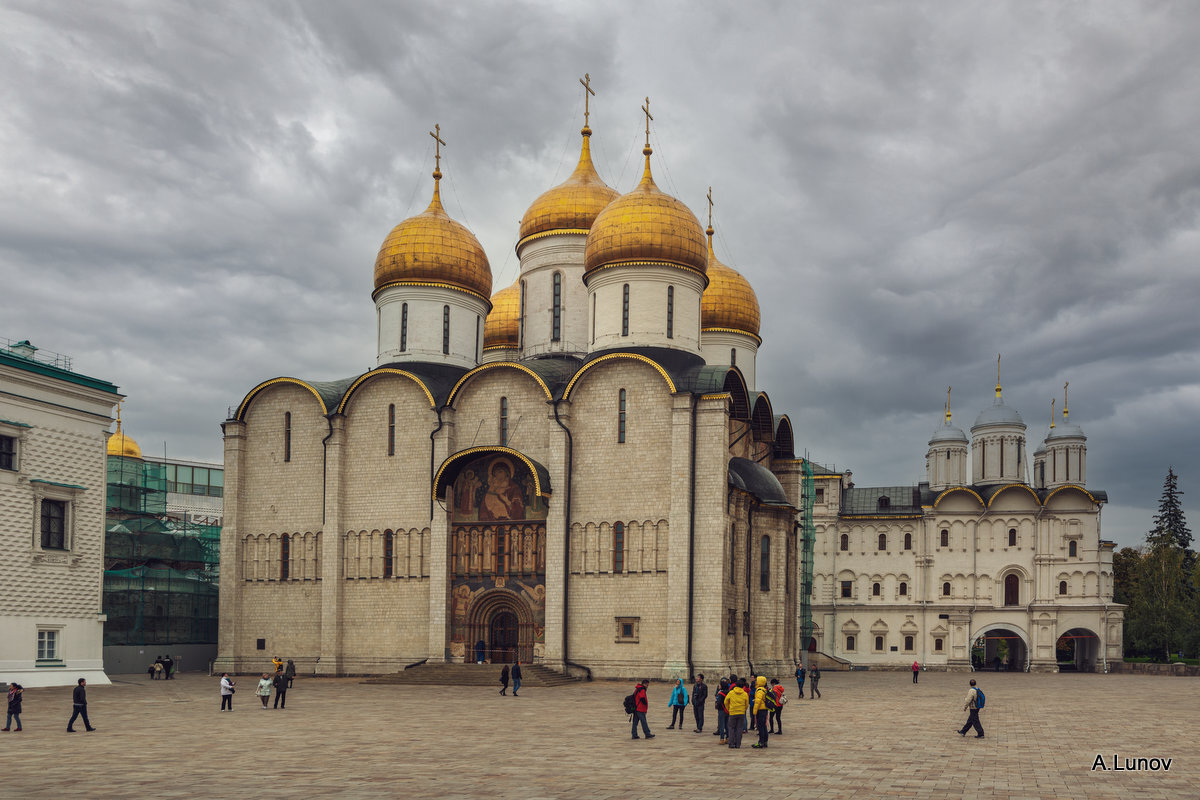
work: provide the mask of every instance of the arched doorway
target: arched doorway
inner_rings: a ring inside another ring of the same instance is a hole
[[[975,670],[1024,672],[1028,667],[1028,647],[1024,635],[1013,628],[1001,625],[982,629],[976,633],[972,649],[972,663]]]
[[[487,654],[493,663],[512,663],[517,660],[519,643],[519,626],[518,619],[515,613],[505,610],[494,612],[488,625]]]
[[[1060,672],[1097,672],[1101,643],[1099,637],[1089,629],[1073,628],[1060,636],[1056,643],[1056,660]]]
[[[485,646],[485,658],[492,663],[512,663],[519,660],[523,663],[531,663],[533,659],[536,628],[533,611],[529,600],[522,595],[507,589],[494,589],[483,593],[472,603],[466,614],[466,631],[470,641],[483,642]]]

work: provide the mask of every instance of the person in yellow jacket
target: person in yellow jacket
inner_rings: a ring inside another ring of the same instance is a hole
[[[756,684],[753,709],[759,738],[757,743],[751,746],[755,748],[766,748],[768,740],[768,716],[771,710],[767,703],[766,695],[770,691],[767,687],[767,678],[759,675],[756,680]]]
[[[742,736],[745,729],[746,719],[746,711],[750,702],[749,696],[746,690],[747,686],[745,679],[740,679],[737,684],[731,687],[725,697],[724,704],[728,715],[727,724],[727,736],[729,748],[733,749],[740,748]]]

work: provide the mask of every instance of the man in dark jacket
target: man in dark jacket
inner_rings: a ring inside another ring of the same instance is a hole
[[[705,706],[708,694],[708,688],[704,681],[704,674],[699,674],[695,680],[693,685],[692,696],[693,709],[696,725],[695,732],[700,733],[703,731]]]
[[[68,723],[67,732],[74,732],[73,725],[76,719],[81,716],[84,722],[86,730],[90,732],[97,729],[90,724],[87,711],[86,689],[85,691],[86,681],[84,678],[79,678],[77,685],[73,691],[73,713]]]
[[[512,684],[514,697],[518,696],[518,691],[521,685],[522,677],[522,673],[519,660],[514,663],[511,672]]]
[[[644,679],[636,685],[634,694],[635,702],[635,710],[632,716],[631,738],[638,739],[638,725],[640,721],[645,739],[654,738],[648,726],[647,720],[648,702],[646,689],[649,679]]]
[[[274,677],[272,681],[275,691],[274,708],[281,708],[286,709],[286,695],[288,688],[288,679],[284,673],[277,673]]]
[[[174,677],[173,672],[175,662],[170,654],[168,654],[163,661],[164,669],[164,678],[168,680],[172,679]]]

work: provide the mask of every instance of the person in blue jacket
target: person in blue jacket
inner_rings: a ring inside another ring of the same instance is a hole
[[[676,684],[669,699],[669,703],[672,708],[672,721],[668,728],[673,730],[676,726],[676,719],[678,719],[678,727],[682,731],[684,723],[684,712],[689,702],[689,696],[687,691],[683,684],[682,679],[677,679]]]

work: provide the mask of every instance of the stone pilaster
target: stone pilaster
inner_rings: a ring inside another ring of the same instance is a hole
[[[222,426],[224,437],[224,474],[223,523],[220,536],[219,618],[217,658],[213,664],[216,671],[235,672],[240,619],[242,576],[239,540],[242,534],[240,511],[240,499],[243,494],[243,459],[245,444],[246,425],[242,422],[228,419]]]
[[[554,408],[548,404],[549,455],[546,466],[549,471],[552,489],[547,518],[545,579],[546,583],[544,649],[544,663],[551,668],[565,670],[564,658],[570,658],[570,652],[563,653],[563,631],[571,632],[565,616],[565,595],[569,578],[569,566],[566,560],[564,536],[568,539],[566,506],[569,476],[568,454],[569,450],[568,435],[554,420]],[[558,409],[558,417],[562,424],[570,427],[570,402],[560,402]]]
[[[345,417],[339,414],[331,417],[331,433],[325,444],[325,510],[321,534],[321,656],[315,668],[317,674],[334,675],[343,673],[342,620],[342,603],[345,586],[344,563],[342,548],[343,536],[343,493],[342,488],[345,441]]]
[[[433,504],[433,517],[430,523],[428,639],[427,658],[430,663],[442,663],[449,660],[448,638],[449,628],[448,608],[450,580],[449,571],[449,516],[439,502]],[[434,456],[433,461],[435,471],[456,449],[453,409],[447,408],[442,411],[442,427],[433,437]],[[429,486],[428,491],[432,493],[433,487]]]
[[[680,392],[672,397],[670,462],[670,506],[666,646],[662,678],[687,677],[688,594],[690,590],[688,570],[690,550],[691,519],[690,490],[692,431],[692,395]]]

